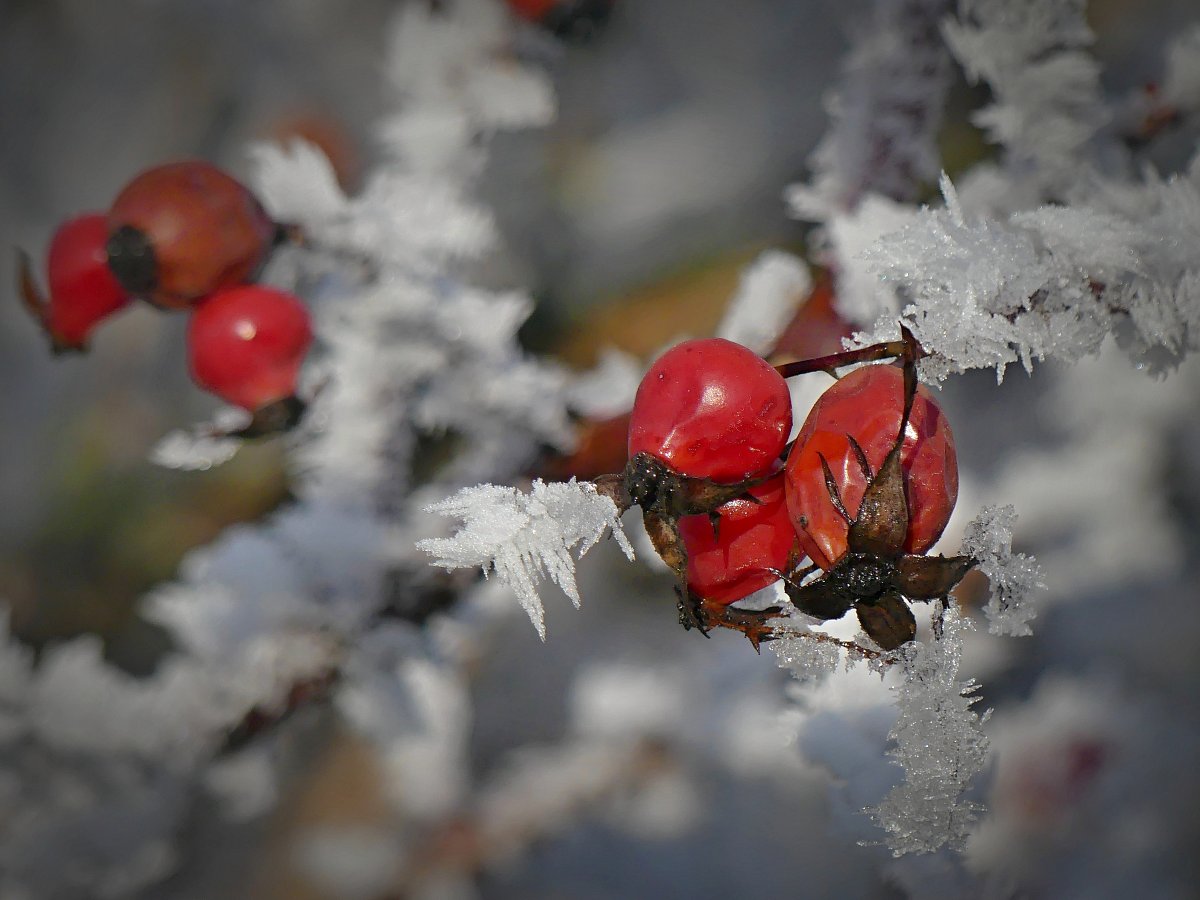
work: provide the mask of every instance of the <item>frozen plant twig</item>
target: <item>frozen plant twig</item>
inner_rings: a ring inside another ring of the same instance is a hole
[[[437,557],[433,564],[449,569],[481,567],[485,573],[494,572],[514,590],[541,637],[545,639],[544,608],[537,591],[537,582],[549,576],[578,607],[580,599],[574,576],[575,558],[583,555],[610,529],[628,558],[633,559],[633,550],[622,529],[616,504],[588,482],[547,483],[537,478],[527,495],[512,487],[487,484],[461,489],[456,495],[428,507],[426,511],[463,519],[463,525],[453,537],[425,539],[417,547]]]
[[[814,173],[809,184],[790,187],[785,196],[796,218],[824,221],[832,215],[854,209],[866,194],[875,194],[902,201],[914,200],[922,186],[935,180],[939,167],[936,141],[951,68],[949,54],[939,32],[939,24],[953,4],[949,0],[880,0],[874,4],[872,23],[857,38],[840,78],[838,90],[825,100],[833,121],[811,158]]]
[[[1036,359],[1056,358],[1073,362],[1096,351],[1109,333],[1123,332],[1128,352],[1157,371],[1175,364],[1200,341],[1200,265],[1189,236],[1200,236],[1200,156],[1188,176],[1163,181],[1152,175],[1135,187],[1098,181],[1088,206],[1046,206],[1000,219],[968,216],[952,184],[943,177],[944,209],[922,211],[910,225],[876,243],[867,258],[881,279],[912,299],[900,314],[930,355],[922,364],[922,377],[934,381],[974,368],[994,367],[1001,378],[1008,364],[1019,362],[1029,371]],[[855,343],[868,344],[891,337],[896,317],[883,315],[872,331],[855,335]]]
[[[977,688],[972,680],[958,680],[964,630],[971,626],[954,605],[939,611],[941,636],[929,643],[909,643],[896,652],[902,660],[904,682],[896,689],[900,714],[888,737],[896,744],[889,753],[904,770],[904,781],[894,788],[880,804],[867,812],[889,834],[887,843],[894,855],[932,852],[944,846],[962,848],[979,813],[979,806],[963,798],[974,777],[983,770],[987,757],[988,741],[982,726],[988,715],[981,717],[971,708],[977,699],[970,696]]]
[[[1011,548],[1012,532],[1017,517],[1013,506],[987,506],[967,527],[962,540],[962,552],[974,558],[980,571],[987,576],[991,585],[991,596],[985,609],[991,633],[1018,636],[1032,634],[1029,624],[1037,612],[1031,596],[1044,586],[1042,570],[1035,559],[1025,554],[1013,553]]]

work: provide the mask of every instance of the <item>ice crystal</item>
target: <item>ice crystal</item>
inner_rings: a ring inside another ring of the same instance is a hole
[[[1016,521],[1016,512],[1012,506],[988,506],[968,525],[964,533],[960,552],[975,559],[979,570],[988,577],[991,587],[991,595],[985,610],[989,623],[989,631],[995,634],[1026,635],[1033,633],[1028,623],[1038,614],[1032,598],[1036,591],[1044,587],[1042,570],[1037,561],[1025,554],[1012,552],[1011,545],[1013,527]]]
[[[932,852],[944,846],[962,848],[980,811],[979,805],[964,797],[975,776],[984,769],[989,745],[979,715],[973,710],[975,682],[958,680],[964,631],[970,625],[953,606],[944,612],[941,637],[928,643],[909,643],[896,652],[903,670],[903,683],[897,688],[899,715],[888,736],[895,746],[888,753],[904,770],[904,779],[869,813],[887,833],[887,844],[895,855]]]
[[[486,484],[463,489],[454,496],[428,507],[426,511],[463,519],[463,525],[453,537],[425,539],[417,546],[436,557],[432,564],[449,569],[482,567],[485,572],[494,572],[514,590],[540,636],[545,639],[544,609],[536,587],[541,578],[549,576],[578,607],[581,598],[575,581],[575,563],[572,552],[581,557],[610,529],[628,558],[633,558],[633,550],[621,527],[616,505],[587,482],[548,483],[535,479],[528,494],[511,487]]]
[[[1007,366],[1017,361],[1029,370],[1035,360],[1055,357],[1072,361],[1098,350],[1105,336],[1126,321],[1135,325],[1130,350],[1141,359],[1163,350],[1174,360],[1196,344],[1196,309],[1191,293],[1200,261],[1179,243],[1180,234],[1200,234],[1200,196],[1192,179],[1149,180],[1143,188],[1108,199],[1108,209],[1046,207],[1000,220],[988,218],[968,219],[960,207],[953,186],[944,178],[945,209],[923,211],[911,224],[877,242],[865,255],[880,277],[912,299],[900,314],[932,357],[922,363],[922,374],[934,381],[971,368],[994,367],[1001,378]],[[885,314],[870,333],[855,335],[861,343],[888,339],[895,331],[894,317]],[[1150,210],[1149,221],[1121,214],[1117,206],[1133,204]]]
[[[945,39],[971,80],[987,82],[995,101],[973,116],[993,141],[1005,147],[1009,165],[1030,167],[1041,186],[1070,185],[1080,173],[1079,162],[1085,145],[1109,118],[1100,90],[1098,63],[1086,52],[1094,39],[1084,17],[1085,0],[960,0],[958,16],[943,24]]]
[[[852,210],[866,194],[873,193],[900,200],[913,200],[922,184],[935,180],[939,167],[936,140],[942,117],[942,103],[950,78],[950,59],[937,27],[952,5],[951,0],[880,0],[873,5],[873,21],[858,34],[839,81],[839,88],[825,100],[833,122],[810,159],[815,173],[809,185],[789,187],[786,197],[797,218],[824,220],[834,214]]]
[[[256,166],[255,186],[260,201],[276,221],[297,225],[317,224],[347,215],[349,201],[339,185],[332,165],[323,152],[313,144],[297,139],[284,144],[261,143],[251,146],[250,155]]]
[[[801,614],[775,620],[775,638],[769,645],[780,666],[791,671],[793,675],[802,681],[817,681],[834,672],[844,661],[843,651],[838,645],[813,639],[811,625],[817,621]]]
[[[160,439],[150,454],[151,461],[160,466],[188,471],[206,470],[229,461],[236,454],[242,443],[240,438],[229,436],[229,433],[249,424],[250,416],[243,410],[226,406],[217,413],[210,424],[200,424],[187,429],[176,429]]]

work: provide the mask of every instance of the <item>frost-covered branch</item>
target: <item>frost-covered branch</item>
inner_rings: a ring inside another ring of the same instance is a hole
[[[549,576],[578,607],[581,599],[575,581],[573,551],[579,558],[610,530],[629,559],[633,559],[633,550],[622,529],[616,504],[587,482],[548,483],[535,479],[528,495],[510,487],[483,485],[464,489],[455,496],[429,507],[426,511],[463,519],[463,526],[453,537],[422,540],[417,547],[437,557],[432,563],[449,569],[482,567],[485,573],[495,572],[502,581],[512,587],[541,637],[545,639],[544,608],[537,592],[537,581]]]
[[[1011,544],[1016,515],[1013,506],[987,507],[967,527],[962,540],[961,552],[974,558],[980,571],[988,578],[991,586],[991,596],[985,611],[989,621],[989,630],[996,634],[1027,635],[1031,633],[1029,622],[1038,613],[1032,602],[1034,592],[1044,587],[1042,568],[1026,554],[1012,553]]]
[[[973,117],[993,142],[1005,147],[1007,167],[1028,174],[1055,199],[1080,175],[1080,160],[1088,157],[1085,146],[1108,122],[1109,114],[1100,86],[1100,66],[1088,51],[1094,39],[1085,19],[1086,0],[960,0],[958,17],[944,22],[945,39],[971,81],[986,81],[995,100]]]
[[[930,852],[946,846],[963,847],[981,808],[963,796],[986,763],[988,742],[982,728],[984,720],[971,708],[977,699],[970,696],[977,688],[971,680],[961,681],[958,676],[963,646],[962,632],[971,626],[953,605],[942,614],[938,640],[914,644],[901,649],[904,679],[897,691],[899,715],[888,737],[896,744],[888,754],[903,768],[904,778],[870,814],[888,832],[888,845],[895,855]]]
[[[864,256],[883,283],[909,299],[900,315],[932,356],[923,362],[922,374],[935,381],[972,368],[995,368],[999,377],[1009,364],[1020,361],[1028,371],[1035,360],[1054,358],[1072,361],[1097,351],[1107,335],[1118,334],[1138,361],[1160,369],[1176,362],[1200,343],[1200,255],[1194,250],[1200,237],[1200,158],[1186,175],[1164,180],[1152,175],[1143,184],[1123,186],[1097,180],[1087,205],[1047,206],[1001,218],[969,215],[947,178],[943,180],[946,208],[922,210],[911,223],[878,241]],[[893,314],[885,314],[873,332],[856,335],[855,341],[865,345],[890,336],[895,327]]]
[[[869,194],[905,201],[915,200],[923,186],[934,182],[940,169],[936,140],[941,123],[944,97],[950,81],[950,58],[938,28],[952,5],[951,0],[881,0],[873,5],[871,23],[856,36],[836,90],[826,100],[832,123],[810,160],[814,171],[809,184],[790,187],[785,196],[796,218],[821,221],[853,210]]]

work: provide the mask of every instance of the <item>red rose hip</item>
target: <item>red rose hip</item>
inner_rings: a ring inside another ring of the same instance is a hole
[[[756,499],[740,498],[727,502],[717,509],[717,533],[708,515],[683,516],[678,521],[678,528],[687,551],[687,586],[696,596],[720,604],[732,603],[778,580],[778,576],[770,571],[785,572],[791,568],[797,554],[797,539],[789,517],[785,500],[784,474],[782,470],[761,484],[750,487],[746,492]]]
[[[312,340],[310,317],[304,305],[290,293],[259,285],[244,285],[218,292],[199,303],[189,322],[187,337],[189,368],[194,381],[201,387],[232,404],[253,412],[294,395],[298,372]]]
[[[792,423],[790,395],[785,381],[770,365],[747,348],[727,340],[716,338],[686,341],[667,351],[653,364],[638,387],[630,420],[628,449],[630,458],[642,452],[658,459],[679,475],[729,484],[747,480],[768,472],[785,447]]]
[[[20,259],[20,288],[26,305],[48,335],[55,351],[83,350],[92,331],[102,320],[127,305],[130,298],[108,269],[105,248],[107,229],[104,214],[92,213],[78,216],[61,224],[52,238],[47,255],[49,298],[43,297],[34,279],[28,259],[23,253]]]
[[[848,525],[832,502],[821,460],[825,459],[846,512],[855,519],[868,483],[850,437],[859,443],[871,472],[877,472],[896,441],[903,410],[904,386],[902,369],[888,365],[870,365],[851,372],[829,388],[811,409],[786,463],[786,502],[803,551],[822,569],[828,570],[848,551]],[[899,456],[910,522],[902,551],[913,555],[927,550],[942,533],[957,499],[958,480],[956,452],[948,422],[930,391],[919,385]]]
[[[108,216],[109,236],[107,247],[110,267],[123,286],[131,293],[165,308],[185,308],[211,292],[251,280],[273,245],[278,228],[248,189],[217,167],[202,161],[184,161],[157,166],[141,173],[124,187],[113,203]]]

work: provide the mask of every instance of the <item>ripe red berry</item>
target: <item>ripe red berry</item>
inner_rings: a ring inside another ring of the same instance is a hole
[[[868,482],[849,436],[861,446],[871,471],[877,472],[896,441],[903,410],[904,388],[902,369],[888,365],[870,365],[851,372],[829,388],[811,409],[786,463],[787,506],[802,549],[820,568],[828,570],[847,551],[848,525],[833,504],[821,460],[825,459],[842,502],[851,519],[856,517]],[[957,498],[958,478],[955,446],[948,422],[930,392],[921,385],[917,391],[900,456],[910,522],[903,549],[907,554],[923,553],[938,539],[948,520]]]
[[[56,337],[73,346],[81,347],[94,327],[104,318],[126,305],[130,298],[108,269],[104,247],[107,236],[105,217],[98,213],[80,215],[62,224],[53,236],[48,251],[47,266],[50,291],[48,325]]]
[[[744,497],[727,502],[716,510],[717,532],[707,515],[682,516],[678,521],[678,528],[687,551],[687,586],[697,596],[722,605],[732,603],[778,580],[778,576],[767,570],[786,572],[792,568],[797,542],[785,501],[784,475],[782,467],[778,473],[746,491],[759,502]]]
[[[768,363],[743,346],[724,339],[716,338],[686,341],[667,351],[653,364],[638,387],[630,420],[628,448],[630,458],[643,452],[658,459],[678,474],[730,484],[753,478],[769,471],[785,446],[792,424],[791,399],[785,380]]]
[[[194,381],[201,387],[232,404],[254,412],[271,403],[294,396],[298,371],[312,340],[310,317],[305,307],[296,297],[282,291],[259,285],[244,285],[218,292],[200,302],[190,320],[187,333],[189,368]]]
[[[110,267],[126,290],[164,308],[182,308],[217,290],[245,282],[252,277],[266,257],[274,241],[278,229],[249,190],[218,168],[202,160],[165,164],[142,172],[122,189],[107,215],[110,234],[107,247]]]
[[[26,305],[48,335],[56,352],[84,349],[91,332],[100,321],[125,306],[130,298],[107,268],[105,248],[107,230],[104,214],[93,213],[80,215],[61,224],[52,238],[47,255],[49,298],[44,297],[37,286],[27,256],[21,255],[20,289]]]

